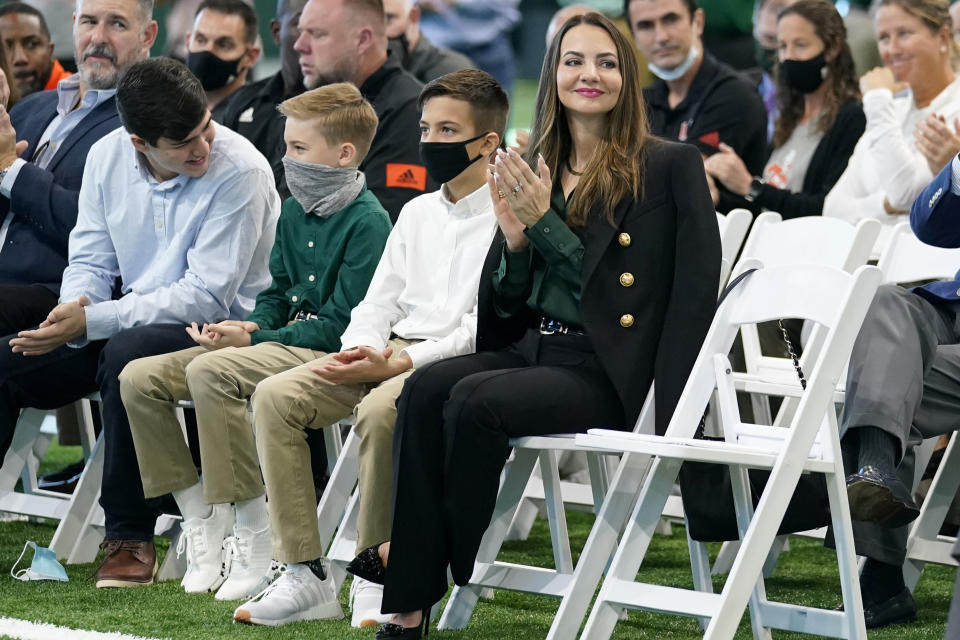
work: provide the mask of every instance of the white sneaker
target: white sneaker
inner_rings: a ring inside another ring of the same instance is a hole
[[[215,600],[234,600],[247,598],[261,591],[267,585],[261,585],[261,579],[270,571],[272,545],[269,526],[260,531],[253,531],[249,529],[234,527],[234,534],[223,541],[223,547],[230,556],[227,562],[227,577],[216,593]]]
[[[223,547],[223,541],[232,531],[234,516],[232,504],[213,504],[211,515],[203,519],[196,518],[185,520],[182,526],[182,531],[177,547],[178,557],[186,551],[188,568],[181,585],[187,593],[201,593],[216,590],[225,579],[225,569],[224,564],[228,556]]]
[[[380,625],[389,622],[391,615],[381,613],[383,586],[355,576],[352,581],[350,592],[351,626],[355,628],[362,628]]]
[[[304,564],[288,564],[277,579],[263,591],[246,603],[237,608],[234,614],[234,621],[259,625],[278,626],[302,620],[338,619],[343,617],[343,611],[338,601],[333,579],[330,573],[328,564],[324,562],[326,579],[321,580]]]

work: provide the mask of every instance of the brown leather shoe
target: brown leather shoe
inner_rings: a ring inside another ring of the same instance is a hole
[[[96,588],[113,587],[131,587],[152,584],[157,570],[156,552],[153,541],[106,540],[101,543],[100,548],[104,550],[104,558],[96,574]]]

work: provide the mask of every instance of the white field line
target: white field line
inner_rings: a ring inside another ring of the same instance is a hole
[[[115,632],[103,632],[71,629],[66,627],[40,622],[34,622],[4,617],[0,617],[0,635],[7,636],[21,640],[156,640]]]

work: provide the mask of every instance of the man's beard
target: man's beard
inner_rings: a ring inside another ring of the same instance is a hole
[[[119,64],[115,53],[111,47],[102,44],[89,47],[84,52],[78,67],[81,77],[89,88],[97,90],[115,89],[121,73],[130,65],[126,63]],[[106,67],[97,62],[88,64],[86,59],[93,55],[106,58],[110,61],[112,67]]]
[[[313,89],[331,84],[343,82],[354,82],[357,70],[357,65],[355,60],[350,58],[344,58],[338,62],[334,69],[324,73],[314,75],[313,78],[305,79],[305,84],[307,89]]]
[[[31,74],[32,77],[26,80],[26,84],[18,77],[16,71],[12,72],[14,76],[13,80],[18,86],[21,96],[25,96],[37,92],[44,90],[53,68],[52,61],[48,68],[38,74]]]

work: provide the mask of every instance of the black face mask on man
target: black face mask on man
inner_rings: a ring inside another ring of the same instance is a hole
[[[768,74],[772,74],[777,58],[777,50],[774,48],[766,48],[758,42],[754,40],[754,57],[758,67]]]
[[[419,149],[421,159],[429,175],[438,182],[445,183],[454,178],[484,155],[480,154],[471,159],[466,148],[467,144],[482,138],[488,133],[486,132],[468,140],[453,142],[421,142]]]
[[[828,73],[828,64],[823,51],[816,56],[808,60],[785,60],[780,63],[778,74],[781,74],[786,85],[802,93],[811,93],[819,88]]]
[[[232,82],[238,76],[238,65],[243,55],[234,60],[224,60],[208,51],[188,52],[186,60],[186,66],[199,80],[205,91],[211,91],[223,88]]]

